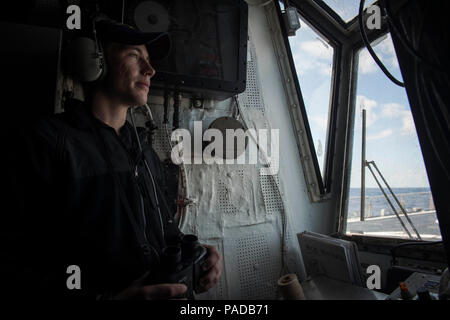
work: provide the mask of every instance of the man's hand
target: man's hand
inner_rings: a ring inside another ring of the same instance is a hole
[[[112,298],[115,300],[125,300],[129,299],[150,300],[174,299],[178,299],[178,297],[186,292],[187,288],[184,284],[167,284],[147,285],[143,285],[148,276],[150,272],[147,272],[140,278],[136,280],[126,289],[117,295]]]
[[[213,287],[218,281],[221,275],[222,271],[222,258],[219,253],[216,247],[208,245],[202,244],[208,251],[209,255],[207,259],[204,263],[202,267],[205,274],[200,280],[200,284],[199,289],[196,293],[201,293],[206,291]]]

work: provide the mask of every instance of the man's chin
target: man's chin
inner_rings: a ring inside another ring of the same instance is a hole
[[[147,96],[143,97],[136,97],[130,101],[130,106],[141,106],[147,103]]]
[[[148,97],[148,90],[147,93],[144,95],[140,96],[138,100],[139,100],[139,105],[143,105],[147,103]]]

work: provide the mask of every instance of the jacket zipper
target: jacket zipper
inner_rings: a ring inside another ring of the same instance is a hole
[[[157,253],[156,249],[152,246],[148,240],[147,233],[147,220],[145,214],[145,210],[144,201],[142,195],[141,189],[138,181],[137,180],[138,175],[139,177],[138,167],[138,163],[134,164],[132,160],[126,147],[119,137],[115,131],[114,134],[116,138],[124,149],[131,168],[134,166],[134,174],[132,174],[134,182],[138,189],[141,206],[141,213],[144,224],[144,237],[148,245]],[[164,232],[162,228],[163,236],[163,240],[165,240],[164,237]],[[150,200],[150,196],[148,193],[147,196]],[[144,153],[141,155],[145,157]]]

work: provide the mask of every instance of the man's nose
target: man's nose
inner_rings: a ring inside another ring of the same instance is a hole
[[[152,66],[149,61],[145,60],[144,59],[143,66],[143,71],[144,75],[149,75],[151,79],[154,75],[155,75],[156,71]]]

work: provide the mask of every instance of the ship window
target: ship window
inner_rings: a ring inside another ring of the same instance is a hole
[[[338,15],[340,19],[347,23],[357,17],[359,10],[360,0],[314,0],[323,7],[328,8]],[[364,8],[371,6],[377,0],[366,0]]]
[[[415,127],[405,89],[397,86],[390,81],[377,66],[367,51],[365,48],[355,55],[358,61],[357,72],[357,84],[354,123],[354,134],[350,186],[347,210],[346,233],[399,238],[431,240],[440,240],[441,236],[424,163]],[[375,52],[397,79],[402,79],[391,36],[388,34],[373,42]],[[364,221],[361,221],[362,149],[362,115],[365,109],[366,135],[366,160],[370,164],[365,166]],[[379,187],[371,171],[373,172],[384,189],[393,209]],[[396,197],[393,197],[383,181],[384,178]],[[405,208],[406,216],[401,208]]]
[[[327,39],[308,26],[307,22],[301,18],[301,28],[297,31],[295,36],[289,37],[289,42],[303,100],[309,126],[312,138],[313,145],[317,159],[322,181],[326,180],[325,177],[325,166],[326,162],[328,141],[327,140],[331,107],[332,86],[335,49]]]

